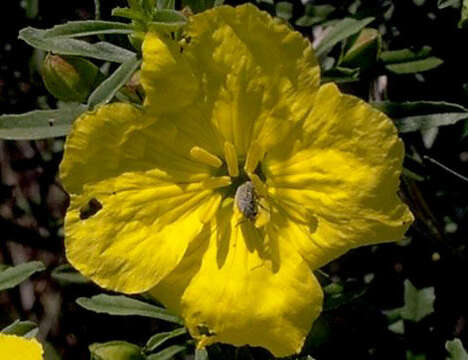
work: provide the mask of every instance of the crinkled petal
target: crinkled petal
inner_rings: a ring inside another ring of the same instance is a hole
[[[61,178],[71,198],[65,221],[66,250],[68,259],[77,269],[103,287],[127,293],[142,292],[154,286],[179,263],[190,243],[202,229],[218,196],[213,191],[212,167],[190,159],[190,150],[197,139],[179,131],[169,115],[158,120],[131,105],[123,104],[112,104],[80,117],[75,123],[72,132],[66,142],[64,159],[61,165]]]
[[[314,320],[320,314],[322,303],[322,291],[308,265],[290,245],[279,238],[276,229],[271,228],[264,231],[255,228],[250,222],[243,222],[240,214],[233,215],[232,201],[225,201],[214,222],[216,230],[201,235],[197,244],[173,272],[152,291],[153,295],[164,302],[170,308],[181,313],[191,334],[199,340],[199,346],[205,346],[217,342],[229,343],[238,346],[246,345],[259,346],[269,349],[275,356],[284,356],[299,352]]]
[[[144,58],[142,80],[147,92],[146,106],[153,111],[180,111],[181,107],[198,107],[206,115],[202,130],[217,133],[223,140],[233,144],[241,158],[245,158],[252,140],[257,139],[265,149],[287,135],[290,128],[310,111],[311,100],[319,85],[319,67],[309,42],[286,25],[281,24],[253,5],[249,4],[237,7],[221,6],[191,17],[185,31],[185,39],[178,41],[153,31],[147,35],[143,49]],[[173,93],[178,98],[162,107],[157,105]]]
[[[362,245],[399,240],[411,224],[413,217],[406,205],[397,196],[404,152],[403,145],[392,122],[384,115],[357,98],[341,94],[334,84],[322,86],[315,100],[313,110],[302,126],[297,129],[296,139],[280,144],[266,156],[263,166],[270,195],[280,209],[292,219],[282,230],[285,240],[289,237],[313,268],[319,267],[352,248]]]
[[[0,334],[0,359],[17,360],[43,360],[43,349],[40,343],[35,339],[28,339],[20,337],[14,335],[10,335]]]

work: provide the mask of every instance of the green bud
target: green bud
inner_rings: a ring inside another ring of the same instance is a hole
[[[92,360],[144,360],[144,358],[141,354],[141,348],[136,345],[122,341],[112,341],[105,343],[96,343],[89,346],[90,351]]]
[[[100,73],[99,68],[89,61],[78,57],[66,56],[61,56],[49,54],[45,57],[42,67],[42,77],[47,90],[56,98],[63,101],[84,102],[95,87],[102,81],[104,76]]]
[[[376,63],[381,49],[381,35],[376,29],[370,28],[365,28],[356,36],[351,41],[351,42],[345,51],[343,56],[340,62],[340,66],[351,68],[361,68],[361,70],[368,69]]]

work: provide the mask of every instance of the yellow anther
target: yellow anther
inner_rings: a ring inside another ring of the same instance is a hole
[[[231,178],[228,176],[223,176],[219,177],[211,177],[206,179],[202,181],[202,184],[203,188],[208,189],[213,189],[228,186],[231,184]]]
[[[236,177],[240,174],[239,173],[237,154],[235,148],[233,144],[229,142],[225,142],[224,147],[225,156],[225,160],[227,165],[228,172],[231,177]]]
[[[257,142],[253,142],[250,147],[249,151],[248,151],[246,160],[244,168],[247,173],[254,173],[255,170],[258,164],[263,158],[264,154],[264,150],[262,146],[260,146]]]
[[[266,186],[259,177],[258,175],[250,173],[248,173],[248,175],[254,186],[256,192],[259,196],[263,197],[267,197],[268,193],[267,192],[267,188]]]
[[[194,146],[190,151],[190,156],[194,159],[200,162],[216,168],[218,168],[222,166],[222,162],[217,156],[212,154],[206,150],[200,147],[196,146]]]

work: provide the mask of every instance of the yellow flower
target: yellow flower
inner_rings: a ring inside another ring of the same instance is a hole
[[[215,342],[265,347],[278,357],[300,352],[306,336],[322,307],[322,291],[312,271],[354,247],[400,239],[412,221],[412,215],[397,195],[404,151],[391,120],[356,97],[341,94],[335,85],[319,86],[319,67],[308,40],[250,4],[235,8],[222,6],[192,17],[181,40],[151,30],[144,40],[141,79],[147,95],[143,109],[122,102],[104,106],[77,119],[67,140],[60,178],[72,198],[64,223],[68,261],[102,287],[130,294],[149,291],[169,308],[183,317],[190,332],[202,347]]]
[[[42,347],[38,341],[34,339],[28,339],[20,337],[14,335],[10,335],[0,334],[0,359],[11,360],[43,360],[43,351]]]

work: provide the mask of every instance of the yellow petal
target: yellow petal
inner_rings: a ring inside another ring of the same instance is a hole
[[[213,190],[206,187],[216,187],[218,183],[229,183],[229,178],[212,178],[212,167],[193,160],[190,156],[190,150],[199,142],[197,137],[177,127],[177,118],[162,114],[156,117],[128,104],[112,104],[100,108],[77,119],[65,146],[65,154],[60,170],[62,181],[71,198],[65,221],[66,253],[70,262],[85,275],[103,287],[129,293],[142,292],[152,287],[178,264],[190,243],[202,229],[213,205]]]
[[[212,204],[212,190],[205,190],[202,183],[182,184],[172,184],[160,179],[156,170],[141,173],[131,172],[92,184],[86,184],[82,194],[71,195],[71,202],[65,218],[65,241],[67,258],[74,267],[101,286],[107,288],[127,293],[137,293],[145,291],[154,286],[177,266],[190,243],[203,229],[205,216]],[[84,212],[91,200],[98,204],[94,211]]]
[[[158,118],[128,104],[122,103],[116,103],[100,107],[94,112],[86,113],[76,120],[71,133],[66,140],[64,158],[60,166],[60,177],[68,193],[80,192],[84,184],[98,181],[120,175],[125,172],[138,171],[144,171],[156,168],[164,172],[167,181],[178,182],[185,182],[198,181],[210,176],[211,167],[196,161],[190,158],[190,150],[202,140],[197,138],[192,134],[181,131],[177,126],[177,122],[169,115]]]
[[[413,218],[406,205],[402,203],[397,194],[404,153],[403,146],[391,121],[384,115],[357,98],[340,94],[335,85],[325,85],[320,89],[312,112],[297,135],[301,140],[298,148],[297,143],[281,144],[267,154],[263,166],[270,195],[291,218],[304,220],[283,228],[285,240],[290,238],[314,269],[352,248],[363,245],[399,240],[407,230]]]
[[[196,98],[198,94],[199,80],[193,72],[177,41],[176,41],[168,34],[155,31],[149,31],[146,36],[142,48],[144,56],[141,71],[141,81],[146,93],[145,102],[145,107],[155,113],[172,112],[191,104]]]
[[[0,359],[11,360],[43,360],[43,350],[41,344],[35,339],[28,339],[20,337],[14,335],[10,335],[0,334]]]
[[[247,4],[235,8],[228,6],[217,7],[191,17],[183,35],[187,40],[181,41],[153,32],[148,33],[144,43],[142,81],[147,93],[146,107],[153,112],[181,112],[182,107],[200,109],[205,115],[202,132],[215,133],[217,137],[234,145],[240,158],[244,159],[253,139],[259,138],[265,149],[280,137],[284,137],[292,126],[309,112],[311,100],[319,85],[319,67],[310,44],[307,40],[284,24],[279,23],[255,6]]]
[[[232,201],[225,201],[216,218],[214,231],[206,233],[199,239],[198,243],[173,272],[153,290],[152,294],[162,301],[170,308],[181,313],[191,334],[199,341],[199,346],[205,346],[217,342],[227,343],[241,346],[246,344],[265,347],[278,357],[294,354],[300,351],[313,322],[321,311],[322,293],[319,285],[305,262],[288,243],[279,241],[275,230],[258,230],[249,222],[239,223],[240,217],[233,216]]]

